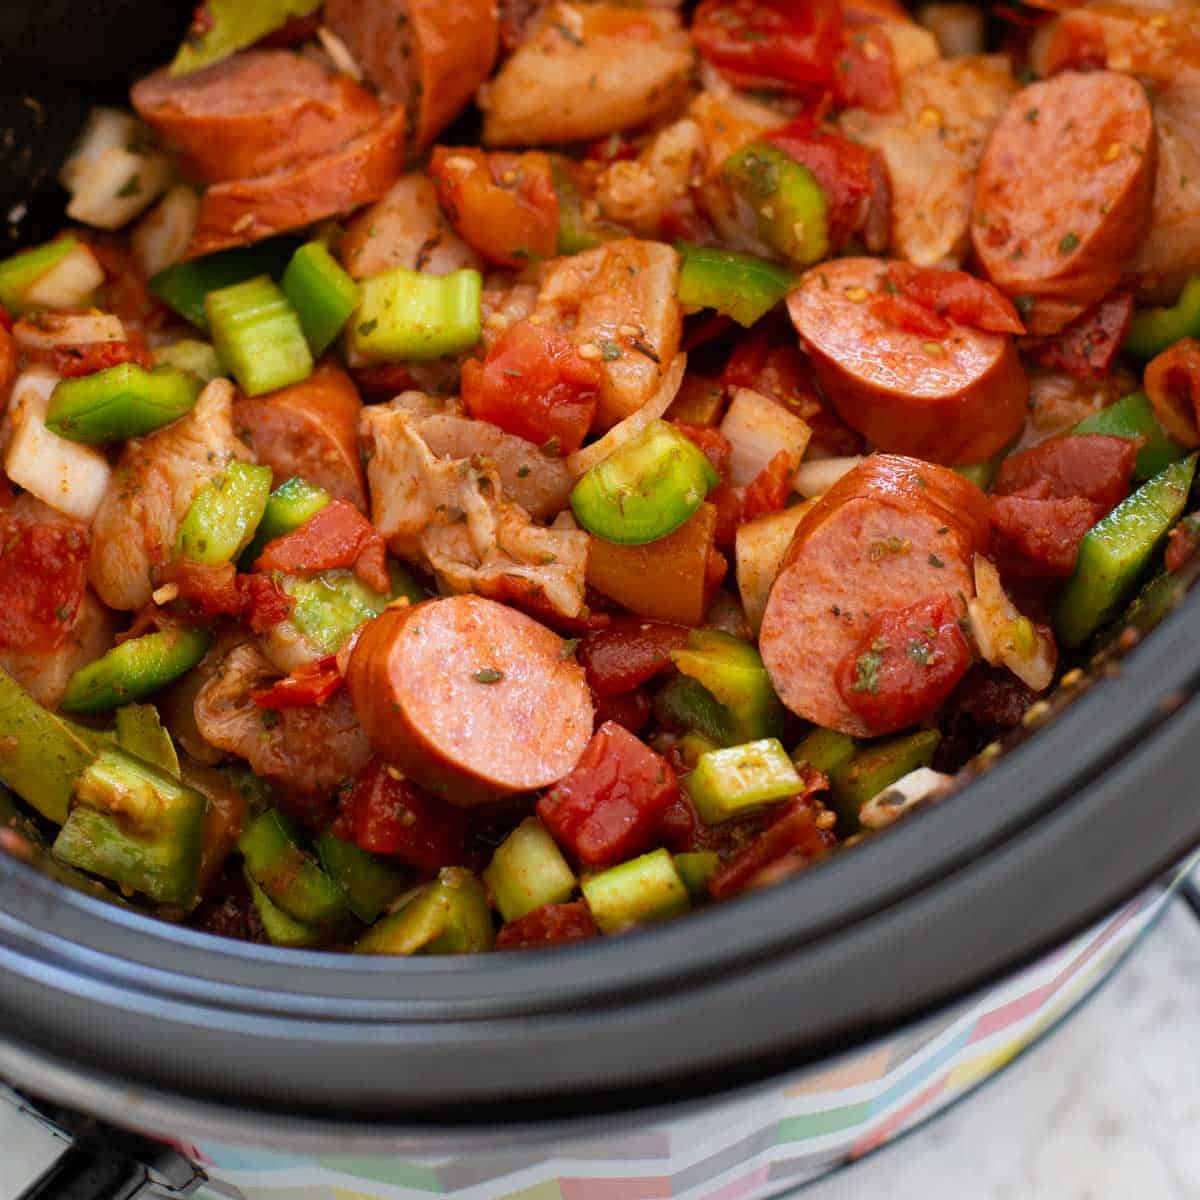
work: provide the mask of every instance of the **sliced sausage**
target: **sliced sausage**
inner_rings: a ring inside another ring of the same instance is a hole
[[[403,158],[405,116],[402,109],[394,109],[370,129],[337,150],[258,178],[228,181],[213,185],[203,195],[194,233],[186,257],[194,258],[233,246],[248,244],[346,212],[381,198],[400,174]]]
[[[1153,118],[1145,89],[1131,76],[1108,71],[1068,72],[1028,86],[1014,97],[994,130],[979,168],[971,230],[978,260],[994,283],[1012,297],[1025,297],[1026,323],[1031,334],[1054,334],[1110,291],[1130,264],[1148,226],[1155,181],[1156,146]]]
[[[346,684],[362,724],[380,754],[421,784],[463,807],[546,786],[565,776],[577,762],[592,735],[593,707],[583,670],[564,650],[560,637],[514,608],[468,593],[387,611],[365,627],[349,662]]]
[[[358,449],[357,426],[362,404],[352,380],[334,362],[321,363],[308,380],[256,398],[239,398],[234,404],[234,424],[240,435],[254,451],[259,463],[270,466],[277,484],[296,475],[366,512],[366,480]]]
[[[178,156],[185,172],[206,183],[255,177],[283,169],[335,150],[379,121],[380,103],[371,93],[344,75],[332,74],[313,61],[286,49],[246,50],[221,63],[182,77],[173,77],[165,67],[135,84],[130,97],[137,112]]]
[[[403,104],[410,113],[410,134],[414,153],[424,148],[465,106],[492,69],[498,49],[499,19],[496,0],[328,0],[324,7],[324,23],[342,39],[371,82],[388,99]]]
[[[879,449],[945,463],[970,463],[986,460],[1018,435],[1025,417],[1028,385],[1011,337],[941,319],[947,331],[937,336],[919,333],[879,316],[877,300],[885,296],[886,262],[866,257],[831,260],[808,271],[788,299],[789,313],[826,394],[844,421],[869,439]]]
[[[805,517],[797,529],[770,594],[759,637],[759,650],[777,693],[792,712],[823,727],[862,737],[875,734],[843,700],[835,679],[839,665],[858,648],[873,619],[880,613],[904,608],[923,598],[944,594],[973,596],[972,555],[986,548],[988,537],[987,501],[982,492],[956,473],[930,463],[889,455],[874,455],[841,479]]]

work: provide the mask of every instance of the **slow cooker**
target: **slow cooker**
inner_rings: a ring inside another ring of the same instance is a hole
[[[461,1197],[581,1200],[675,1196],[752,1200],[777,1194],[889,1141],[995,1072],[1071,1008],[1118,962],[1159,914],[1200,836],[1195,784],[1200,733],[1200,595],[1191,595],[1128,655],[1101,658],[1066,676],[1053,701],[1036,706],[1014,743],[987,749],[952,796],[775,887],[630,936],[530,954],[392,961],[250,946],[171,926],[63,887],[24,863],[0,854],[0,1069],[0,1099],[91,1147],[100,1139],[117,1175],[108,1196],[204,1194],[258,1200],[393,1200],[436,1193]],[[0,211],[20,238],[54,226],[61,212],[51,173],[93,98],[122,88],[129,71],[166,56],[188,14],[165,5],[127,37],[135,3],[71,4],[8,4],[0,18],[0,51],[13,92],[4,102]],[[48,1177],[37,1196],[66,1195],[61,1176]]]

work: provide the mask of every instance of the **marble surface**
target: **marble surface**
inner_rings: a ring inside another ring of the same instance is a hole
[[[1005,1072],[948,1113],[858,1165],[795,1193],[795,1200],[1133,1200],[1196,1200],[1200,1193],[1200,921],[1178,900],[1125,966],[1078,1014]],[[7,1129],[9,1109],[0,1106],[0,1200],[14,1200],[31,1180],[47,1151],[37,1131]]]

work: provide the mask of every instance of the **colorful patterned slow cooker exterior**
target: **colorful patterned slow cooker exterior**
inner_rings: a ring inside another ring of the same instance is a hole
[[[648,1200],[665,1196],[698,1200],[761,1200],[810,1181],[876,1149],[939,1112],[1006,1065],[1078,1004],[1117,964],[1155,920],[1170,897],[1170,889],[1154,889],[1029,968],[928,1021],[860,1051],[674,1116],[635,1125],[630,1131],[541,1146],[527,1141],[508,1151],[450,1152],[426,1157],[377,1149],[364,1153],[298,1155],[274,1151],[257,1139],[251,1124],[240,1142],[191,1141],[181,1129],[143,1131],[176,1145],[209,1177],[196,1195],[211,1200],[425,1200],[437,1196],[466,1200]]]

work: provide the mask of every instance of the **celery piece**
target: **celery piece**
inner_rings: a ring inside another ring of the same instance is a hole
[[[798,765],[805,764],[827,775],[842,767],[852,759],[858,748],[858,744],[850,735],[831,730],[816,728],[809,732],[792,751],[792,761]]]
[[[299,528],[329,503],[331,497],[323,488],[310,484],[298,477],[292,477],[284,482],[270,494],[253,538],[241,555],[242,570],[250,570],[268,542],[292,532]]]
[[[841,832],[849,834],[860,828],[859,813],[863,805],[906,775],[920,767],[929,766],[940,741],[940,734],[935,730],[925,730],[916,733],[868,744],[849,761],[833,769],[831,775],[833,806],[838,815]]]
[[[69,680],[61,705],[63,711],[82,714],[96,714],[106,712],[128,703],[143,700],[188,671],[200,661],[209,646],[209,634],[200,628],[175,628],[150,633],[125,641],[78,671]]]
[[[313,359],[298,316],[278,286],[266,274],[208,293],[204,300],[214,345],[220,358],[229,366],[244,394],[254,396],[280,389],[308,378],[313,368]]]
[[[1145,393],[1136,392],[1123,397],[1110,406],[1090,415],[1074,427],[1071,432],[1077,434],[1098,434],[1122,437],[1134,442],[1138,448],[1134,477],[1137,482],[1144,482],[1187,454],[1187,449],[1170,437],[1159,421]]]
[[[194,407],[202,386],[199,379],[173,366],[159,366],[149,371],[133,363],[125,363],[81,377],[60,380],[51,394],[44,422],[50,431],[66,439],[87,444],[106,444],[148,434],[184,416]]]
[[[204,300],[209,293],[242,283],[264,274],[276,279],[281,276],[296,246],[293,238],[277,238],[176,263],[153,276],[149,281],[150,291],[187,321],[203,330],[210,328]]]
[[[436,880],[424,886],[398,911],[376,922],[356,944],[354,953],[394,955],[432,955],[478,953],[492,949],[495,936],[494,924],[483,888],[471,872],[463,868],[451,867],[441,869]]]
[[[55,266],[78,245],[77,239],[70,235],[64,235],[40,246],[25,250],[0,262],[0,304],[12,314],[20,316],[26,309],[26,295],[38,280]]]
[[[672,659],[682,674],[696,680],[732,715],[732,741],[738,743],[779,736],[786,720],[786,711],[778,698],[757,650],[752,644],[716,630],[694,629],[689,631],[686,647],[671,652]]]
[[[181,76],[214,64],[251,45],[287,22],[290,18],[308,16],[320,6],[321,0],[206,0],[204,7],[207,19],[202,32],[189,32],[169,66],[171,76]]]
[[[287,621],[322,655],[335,654],[355,630],[381,613],[394,596],[372,591],[348,570],[331,570],[311,578],[281,577],[281,587],[293,598],[293,606]]]
[[[616,933],[635,925],[670,918],[686,912],[690,906],[689,894],[669,852],[662,848],[586,878],[581,883],[582,891],[597,925],[604,934]]]
[[[298,248],[281,278],[281,287],[289,302],[296,311],[314,357],[320,357],[335,339],[358,304],[359,287],[322,242],[312,241]]]
[[[403,268],[394,268],[360,281],[361,300],[347,327],[348,347],[353,354],[367,361],[430,360],[459,353],[476,345],[480,338],[481,274],[466,268],[440,277]]]
[[[250,542],[263,516],[270,492],[271,472],[269,467],[235,460],[229,463],[223,472],[197,492],[180,526],[176,550],[181,557],[207,565],[219,565],[234,560]]]
[[[117,709],[115,716],[115,729],[118,746],[129,754],[154,766],[177,779],[181,778],[181,770],[177,752],[169,734],[162,723],[156,708],[149,704],[130,704]]]
[[[1192,276],[1184,286],[1174,305],[1141,310],[1135,314],[1122,348],[1126,353],[1144,361],[1150,360],[1184,337],[1200,337],[1200,276]]]
[[[203,385],[227,374],[225,369],[212,345],[197,339],[185,338],[165,346],[158,347],[154,352],[155,364],[174,367],[196,377]]]
[[[529,817],[513,830],[496,850],[488,867],[482,874],[482,879],[489,889],[494,903],[506,922],[514,921],[545,904],[566,902],[576,886],[576,878],[552,837],[536,817]]]
[[[702,820],[711,825],[718,824],[801,792],[804,784],[778,738],[765,738],[759,740],[710,752],[701,757],[695,769],[684,780],[685,786]]]
[[[688,310],[711,308],[748,328],[753,325],[782,300],[798,279],[793,271],[753,255],[677,241],[676,248],[683,258],[677,290],[679,302]]]
[[[673,859],[677,871],[691,896],[708,896],[708,882],[720,867],[720,855],[715,851],[695,851],[676,854]]]
[[[262,925],[272,945],[290,948],[311,948],[320,946],[325,939],[322,930],[296,920],[272,902],[270,898],[257,883],[249,871],[244,868],[243,873]]]
[[[365,924],[373,922],[408,886],[410,877],[408,872],[395,861],[363,850],[358,846],[337,837],[327,830],[315,840],[315,846],[322,868],[341,889],[354,915]]]

